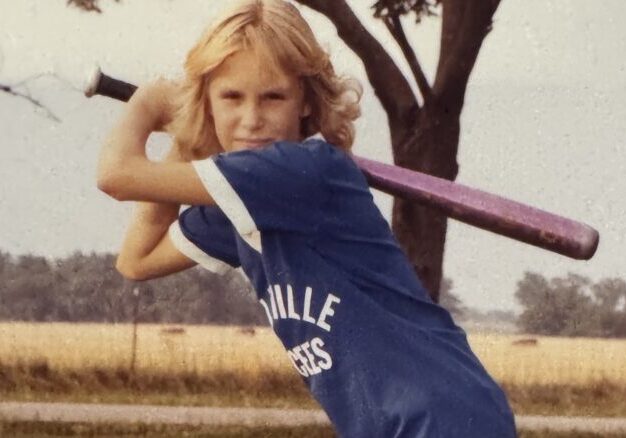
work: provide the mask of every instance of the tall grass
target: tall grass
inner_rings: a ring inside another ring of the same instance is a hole
[[[469,336],[470,344],[485,366],[495,379],[505,384],[522,386],[543,385],[570,385],[585,386],[600,382],[606,382],[626,386],[626,340],[618,339],[540,337],[527,337],[511,335],[475,334]],[[523,339],[531,342],[514,343]]]
[[[274,427],[220,427],[196,425],[158,425],[136,424],[106,424],[23,422],[0,422],[0,436],[8,436],[16,438],[71,437],[114,437],[123,437],[176,438],[183,436],[189,438],[246,438],[251,437],[260,438],[330,438],[336,436],[330,426]],[[582,432],[558,432],[545,430],[537,431],[520,430],[519,438],[622,438],[624,434],[609,434]]]
[[[132,372],[132,325],[0,323],[0,394],[22,399],[36,399],[201,405],[257,405],[281,407],[317,407],[316,402],[311,398],[276,337],[269,328],[139,325],[135,366]],[[576,339],[537,337],[518,345],[521,336],[505,335],[469,334],[470,344],[492,376],[503,386],[516,413],[578,415],[626,416],[626,340]]]
[[[136,370],[160,373],[188,373],[205,374],[234,373],[254,378],[264,373],[274,374],[293,373],[293,368],[278,340],[269,328],[253,328],[206,326],[183,326],[176,328],[159,325],[139,325],[136,354]],[[470,334],[468,338],[472,347],[492,376],[501,383],[512,385],[587,385],[596,382],[609,382],[626,386],[626,340],[536,337],[533,344],[515,345],[518,335]],[[6,365],[37,363],[46,362],[51,369],[66,370],[78,370],[87,368],[130,369],[132,354],[132,326],[128,324],[108,325],[104,324],[28,323],[0,323],[0,362]]]
[[[269,328],[247,328],[227,326],[180,326],[176,327],[147,324],[138,326],[135,368],[139,371],[162,372],[194,372],[200,374],[235,371],[252,376],[262,371],[273,372],[283,372],[291,366],[278,340]],[[38,324],[17,322],[13,323],[0,323],[0,361],[7,365],[45,361],[53,369],[79,369],[96,367],[113,369],[130,368],[132,357],[132,324],[84,324],[52,323]]]
[[[330,426],[273,427],[253,427],[237,426],[221,427],[197,425],[162,425],[140,424],[75,423],[43,422],[0,422],[0,437],[4,436],[16,438],[71,437],[114,437],[177,438],[181,437],[194,438],[247,438],[251,437],[274,438],[329,438],[337,436]]]

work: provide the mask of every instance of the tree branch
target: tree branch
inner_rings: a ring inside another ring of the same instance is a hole
[[[345,43],[363,62],[369,80],[384,109],[390,118],[396,117],[418,107],[418,104],[408,82],[392,59],[382,46],[364,27],[345,0],[296,0],[297,2],[314,10],[326,16],[335,26],[339,36]]]
[[[458,30],[462,22],[468,2],[459,1],[455,2],[447,0],[444,0],[442,7],[442,29],[440,37],[440,55],[437,68],[437,76],[442,69],[443,66],[448,59],[456,40],[458,34]]]
[[[443,0],[443,17],[441,43],[441,53],[433,89],[434,94],[441,97],[445,93],[448,99],[453,99],[462,102],[469,77],[472,70],[485,37],[491,29],[493,16],[501,0]]]
[[[58,123],[62,122],[54,113],[42,104],[37,100],[28,94],[19,92],[15,90],[14,86],[5,85],[0,83],[0,90],[16,97],[22,98],[27,100],[36,106],[42,109],[46,112],[48,118],[53,120]]]
[[[102,13],[102,11],[99,6],[99,0],[67,0],[66,5],[75,7],[79,9],[83,10],[87,12],[91,12]],[[114,0],[115,2],[119,2],[121,0]]]
[[[432,90],[427,80],[416,55],[415,51],[412,49],[404,31],[398,14],[384,16],[382,19],[387,28],[398,44],[410,67],[415,80],[418,86],[419,90],[424,102],[430,100],[432,96]]]

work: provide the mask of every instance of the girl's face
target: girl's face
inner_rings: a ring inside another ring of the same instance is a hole
[[[229,57],[216,69],[212,72],[208,89],[211,114],[214,120],[215,129],[218,140],[225,151],[232,151],[260,147],[275,141],[285,140],[292,141],[301,141],[300,131],[301,119],[311,113],[304,101],[304,94],[300,79],[273,66],[269,66],[251,51],[239,51]]]

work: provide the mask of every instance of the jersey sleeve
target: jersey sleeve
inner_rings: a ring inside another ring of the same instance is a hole
[[[206,269],[216,273],[224,273],[231,267],[239,267],[240,263],[234,229],[231,223],[221,210],[215,206],[192,206],[183,211],[177,220],[170,226],[169,235],[174,245],[179,251],[199,264]]]
[[[230,220],[244,240],[260,251],[259,231],[278,231],[305,234],[313,234],[322,220],[324,200],[327,195],[322,182],[323,146],[313,143],[304,143],[278,142],[264,148],[254,149],[220,154],[205,160],[193,162],[194,167],[208,192]]]

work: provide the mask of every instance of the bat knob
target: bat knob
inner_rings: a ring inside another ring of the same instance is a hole
[[[99,65],[95,65],[90,71],[85,82],[83,87],[84,93],[86,97],[91,97],[97,93],[98,86],[102,75],[101,69]]]

